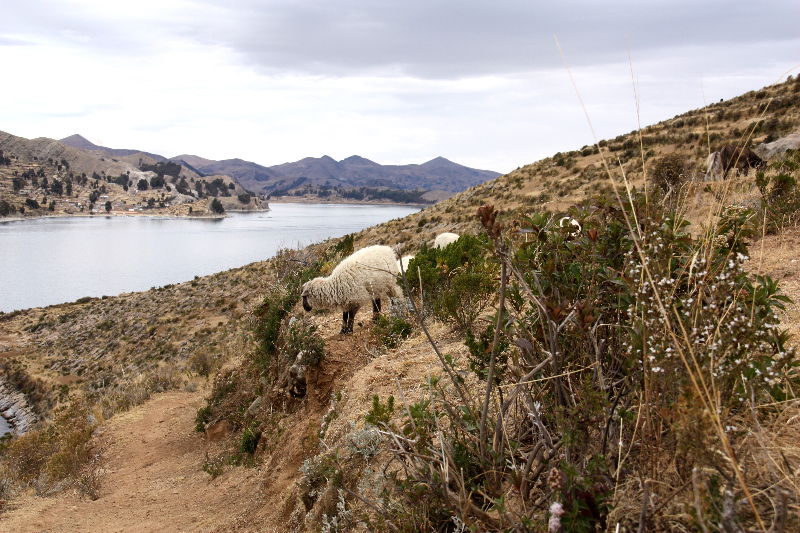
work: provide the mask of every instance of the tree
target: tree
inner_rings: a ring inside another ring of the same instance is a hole
[[[105,209],[107,212],[109,214],[112,208],[112,203],[110,200],[105,202]]]
[[[224,214],[225,212],[224,206],[222,204],[217,198],[214,198],[210,204],[210,209],[215,213],[220,214]]]
[[[164,187],[165,183],[165,180],[163,174],[160,174],[156,176],[152,178],[151,178],[149,183],[151,188],[155,189]]]
[[[28,207],[32,209],[37,209],[40,207],[39,203],[35,200],[27,197],[25,202]]]
[[[64,188],[63,186],[63,182],[54,179],[52,183],[50,188],[51,192],[60,196],[63,195]]]
[[[141,178],[138,182],[137,186],[138,190],[140,190],[144,191],[148,189],[148,184],[147,180]]]
[[[251,199],[250,195],[246,193],[243,193],[238,195],[238,200],[243,204],[249,204]]]
[[[67,180],[66,183],[66,192],[67,196],[71,196],[73,192],[72,180]]]
[[[0,203],[0,216],[8,216],[10,212],[11,214],[13,211],[13,206],[12,206],[7,202],[5,200],[1,200]]]

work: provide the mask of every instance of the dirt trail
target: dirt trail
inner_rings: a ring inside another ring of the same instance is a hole
[[[257,468],[229,467],[225,474],[214,480],[202,470],[205,453],[210,445],[205,442],[203,435],[195,432],[193,419],[205,393],[170,392],[158,395],[144,405],[110,420],[101,426],[96,437],[97,443],[103,450],[103,465],[106,471],[98,500],[94,501],[81,497],[73,491],[67,491],[52,497],[29,496],[15,502],[15,508],[0,516],[0,532],[30,532],[163,532],[237,530],[236,520],[251,507],[259,505],[260,472]]]

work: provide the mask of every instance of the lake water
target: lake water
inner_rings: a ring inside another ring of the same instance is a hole
[[[270,258],[279,248],[306,245],[332,237],[339,237],[393,219],[403,217],[419,210],[417,206],[336,205],[325,204],[273,204],[270,212],[231,214],[228,218],[211,220],[144,217],[65,217],[0,223],[0,310],[5,312],[72,301],[85,296],[115,295],[184,281]]]

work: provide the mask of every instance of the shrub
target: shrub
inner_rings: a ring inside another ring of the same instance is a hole
[[[40,208],[40,204],[35,200],[27,197],[25,202],[27,207],[31,209],[38,209]]]
[[[676,191],[685,183],[689,180],[690,173],[685,156],[675,153],[671,153],[658,158],[653,165],[650,176],[651,182],[665,193]]]
[[[398,316],[391,316],[387,317],[383,315],[379,315],[373,331],[380,339],[383,345],[388,348],[395,348],[411,335],[412,329],[411,323]]]
[[[321,362],[324,357],[325,342],[316,332],[317,328],[313,325],[308,325],[301,320],[297,320],[291,327],[287,328],[284,340],[284,355],[289,361],[294,362],[302,354],[301,359],[303,365],[316,366]]]
[[[755,182],[761,192],[761,207],[766,216],[767,232],[774,233],[782,228],[796,225],[800,218],[800,188],[797,183],[800,178],[800,150],[793,150],[789,149],[783,157],[770,163],[768,167],[775,174],[769,175],[762,171],[757,172]],[[761,216],[762,221],[765,216]]]
[[[276,351],[281,333],[281,323],[300,298],[300,291],[302,284],[319,275],[322,264],[321,258],[311,255],[302,256],[296,251],[284,249],[278,252],[273,262],[278,278],[268,288],[266,293],[261,302],[253,311],[250,321],[250,325],[255,335],[258,346],[256,359],[264,366],[268,365]]]
[[[478,210],[489,239],[487,247],[501,267],[496,289],[503,296],[493,323],[500,331],[467,336],[471,363],[484,379],[485,391],[477,395],[465,385],[451,358],[439,355],[444,374],[429,379],[425,399],[402,410],[398,425],[390,424],[390,411],[375,398],[370,415],[387,434],[388,464],[403,465],[387,473],[390,484],[369,520],[386,521],[405,530],[457,530],[464,524],[480,523],[481,531],[540,531],[549,528],[553,531],[605,531],[612,495],[625,488],[619,473],[627,468],[632,479],[652,479],[657,474],[675,495],[686,482],[685,463],[739,483],[731,465],[745,460],[732,454],[744,441],[735,442],[737,425],[763,407],[787,400],[799,384],[795,351],[787,347],[788,334],[780,329],[777,313],[787,301],[773,280],[746,272],[747,236],[753,234],[752,214],[742,209],[725,209],[717,226],[704,236],[694,237],[688,222],[663,202],[648,201],[635,190],[621,204],[601,195],[569,210],[583,229],[561,228],[552,214],[534,213],[518,216],[514,231],[506,231],[491,205]],[[770,509],[779,488],[752,495],[760,509]],[[639,513],[641,495],[632,507],[618,510],[615,518]],[[740,519],[755,528],[753,516],[742,511]],[[660,469],[676,463],[678,473]],[[779,483],[787,489],[792,481],[787,476]],[[493,350],[495,332],[501,341]],[[549,505],[550,517],[540,511]]]
[[[409,263],[408,272],[408,284],[413,296],[424,298],[424,303],[437,317],[462,329],[470,327],[478,316],[497,299],[496,285],[491,281],[497,274],[497,264],[487,261],[484,248],[487,239],[463,234],[458,240],[443,249],[423,247]]]
[[[147,190],[148,188],[148,184],[147,180],[143,178],[144,179],[140,179],[137,183],[137,189],[143,191]]]
[[[52,424],[45,428],[31,431],[11,441],[7,448],[1,452],[5,474],[12,482],[22,486],[36,486],[41,494],[59,490],[70,483],[75,482],[90,458],[88,442],[96,425],[86,404],[76,400],[68,407],[56,413]]]
[[[251,200],[251,196],[250,195],[246,193],[242,193],[237,196],[239,202],[243,204],[249,204]]]
[[[242,453],[253,454],[256,450],[261,434],[257,429],[257,426],[251,426],[243,431],[240,444],[240,450]]]

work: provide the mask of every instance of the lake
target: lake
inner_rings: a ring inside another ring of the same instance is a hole
[[[153,217],[70,217],[38,219],[0,223],[0,311],[5,312],[72,301],[85,296],[116,295],[125,292],[141,291],[171,283],[177,283],[270,258],[280,248],[303,246],[332,237],[337,237],[419,211],[420,206],[396,206],[311,204],[273,204],[270,211],[254,213],[234,213],[223,219],[176,219]]]

